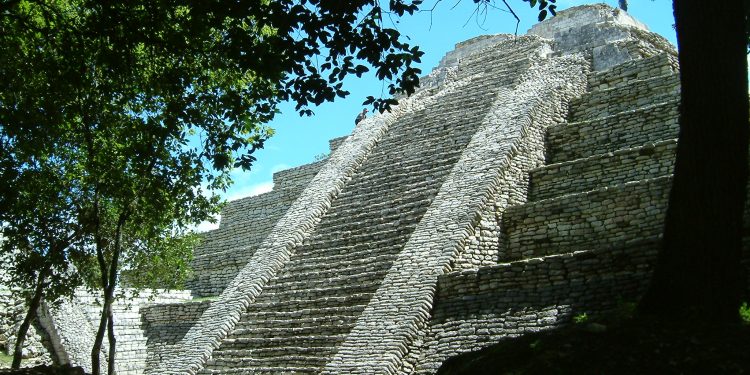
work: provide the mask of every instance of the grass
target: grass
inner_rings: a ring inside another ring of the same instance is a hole
[[[13,357],[4,353],[0,352],[0,368],[6,367],[10,367],[11,366]]]

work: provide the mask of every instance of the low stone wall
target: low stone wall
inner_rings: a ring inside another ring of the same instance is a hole
[[[651,104],[677,100],[680,94],[679,78],[678,74],[670,74],[645,80],[637,81],[625,86],[589,92],[571,103],[570,110],[570,121],[582,121],[591,120],[606,116],[618,114],[618,113]]]
[[[162,353],[166,353],[174,348],[210,305],[211,301],[202,301],[198,302],[194,302],[163,304],[144,307],[140,309],[142,320],[142,327],[144,331],[144,335],[147,339],[147,354],[146,363],[147,367],[153,367],[162,361]]]
[[[667,53],[662,53],[657,55],[643,59],[629,61],[613,67],[603,72],[593,72],[589,74],[588,81],[588,90],[603,90],[625,85],[633,81],[646,79],[678,72],[678,64],[675,56]]]
[[[664,140],[677,138],[679,129],[678,120],[678,101],[671,101],[666,103],[649,106],[635,110],[628,111],[604,118],[577,123],[566,123],[555,126],[549,129],[547,137],[547,163],[556,163],[614,151],[619,149],[635,147],[660,140]]]
[[[572,161],[548,165],[532,172],[528,200],[533,201],[551,198],[567,194],[583,192],[607,186],[620,184],[630,181],[637,181],[672,174],[677,143],[675,139],[630,149],[622,149],[615,152]]]
[[[27,310],[25,304],[22,300],[13,297],[11,291],[0,285],[0,352],[12,356],[19,327],[22,322]],[[42,343],[42,339],[33,324],[29,329],[25,339],[22,353],[22,367],[31,367],[42,364],[51,364],[51,358],[46,349]]]
[[[125,290],[126,299],[117,300],[113,306],[113,310],[115,322],[115,336],[117,340],[116,370],[119,375],[141,375],[146,368],[147,350],[147,341],[142,323],[140,309],[155,304],[169,303],[191,299],[189,290],[165,292],[160,290],[152,291],[148,290],[140,292],[137,298],[130,290]],[[102,297],[80,290],[76,295],[76,303],[79,303],[94,328],[98,327],[101,311],[98,301]],[[70,332],[67,337],[82,333]],[[105,349],[107,344],[105,339]]]
[[[503,251],[499,260],[504,261],[541,256],[584,249],[593,249],[608,244],[628,242],[638,238],[647,238],[658,235],[662,231],[668,196],[671,185],[671,175],[648,180],[631,182],[580,194],[570,195],[509,208],[505,212],[503,223],[505,233]]]
[[[434,373],[443,361],[452,356],[486,347],[498,341],[534,332],[555,328],[570,322],[573,316],[584,313],[593,317],[612,311],[623,301],[636,301],[645,291],[654,265],[658,246],[656,237],[618,246],[530,259],[439,276],[435,304],[419,362],[418,373]]]

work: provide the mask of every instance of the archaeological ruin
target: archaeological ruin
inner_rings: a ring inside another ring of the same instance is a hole
[[[220,228],[206,233],[195,253],[193,277],[186,290],[141,297],[116,305],[118,375],[157,374],[321,373],[326,374],[432,374],[450,356],[482,348],[498,341],[565,325],[578,313],[593,316],[611,311],[620,300],[638,300],[648,283],[659,243],[670,185],[678,130],[679,77],[675,47],[624,12],[601,4],[571,8],[531,28],[525,36],[489,35],[459,43],[423,81],[420,89],[389,112],[360,121],[350,136],[332,140],[329,158],[274,174],[274,191],[230,202],[222,212]],[[74,363],[90,369],[89,354],[98,310],[91,296],[82,291],[75,300],[43,312],[28,345],[28,355],[40,362]],[[0,289],[0,344],[10,346],[23,306]]]

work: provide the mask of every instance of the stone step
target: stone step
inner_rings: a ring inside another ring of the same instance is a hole
[[[328,290],[309,289],[307,290],[301,290],[285,295],[276,294],[268,296],[269,302],[261,302],[257,301],[250,305],[248,311],[261,311],[263,310],[281,312],[287,312],[311,309],[355,306],[360,305],[367,304],[372,296],[372,292],[343,295],[327,295]]]
[[[627,85],[634,81],[647,79],[668,74],[676,73],[678,69],[676,57],[666,53],[662,53],[647,58],[632,60],[626,62],[615,66],[605,71],[596,71],[589,74],[588,79],[588,91],[601,90]]]
[[[239,337],[232,334],[230,337],[223,339],[220,348],[214,351],[215,354],[234,350],[245,350],[253,348],[280,348],[284,347],[291,348],[318,347],[322,346],[327,347],[334,346],[346,339],[346,334],[330,335],[314,335],[283,337]]]
[[[673,100],[619,113],[615,115],[588,121],[572,123],[565,123],[551,127],[547,131],[547,145],[546,158],[548,164],[563,162],[615,151],[619,149],[636,147],[649,143],[677,138],[679,130],[678,119],[679,111],[678,107],[679,101]]]
[[[256,319],[257,316],[252,314],[245,314],[241,320],[235,326],[235,330],[247,329],[277,329],[281,328],[288,329],[300,329],[322,325],[333,325],[348,326],[352,324],[356,321],[356,317],[350,314],[342,315],[333,314],[320,317],[308,317],[288,319],[271,319],[264,315],[262,319]]]
[[[295,257],[285,268],[285,273],[293,274],[311,272],[331,269],[340,271],[350,268],[354,269],[356,267],[357,269],[375,264],[389,263],[392,262],[396,255],[392,252],[381,253],[376,249],[367,248],[357,251],[355,246],[347,246],[348,251],[342,252],[335,252],[335,254],[327,257],[323,256],[310,257],[303,255],[299,257]]]
[[[276,364],[291,365],[303,365],[321,367],[327,363],[327,357],[336,353],[336,347],[275,347],[273,348],[233,349],[220,349],[214,352],[213,358],[218,362],[240,360],[245,363],[252,363],[256,365],[268,366]]]
[[[212,361],[212,365],[201,370],[198,374],[205,375],[234,374],[261,374],[265,373],[272,374],[309,374],[320,373],[320,367],[302,366],[264,367],[240,367],[240,366],[229,368],[225,367],[215,368],[213,367],[217,367]]]
[[[313,319],[318,318],[324,318],[330,316],[353,316],[359,314],[367,305],[339,307],[326,307],[311,309],[303,309],[292,311],[266,311],[254,310],[252,303],[244,316],[251,321],[259,321],[264,319],[273,320]]]
[[[303,288],[287,290],[280,289],[265,291],[256,299],[256,303],[282,303],[288,301],[313,301],[342,298],[346,296],[357,296],[367,294],[372,294],[377,288],[380,282],[373,282],[363,286],[354,283],[350,284],[319,288]]]
[[[350,249],[369,243],[377,243],[378,246],[373,248],[372,252],[379,254],[388,254],[400,248],[411,232],[414,228],[402,228],[394,227],[391,223],[379,229],[371,226],[370,231],[363,230],[354,232],[340,232],[336,236],[329,234],[324,238],[313,238],[301,249],[297,250],[296,254],[304,255],[316,258],[337,254],[346,254]],[[374,224],[374,226],[384,224]]]
[[[271,300],[268,298],[282,298],[309,290],[325,290],[330,292],[339,294],[368,293],[377,289],[385,275],[385,271],[375,271],[371,272],[364,272],[360,274],[332,277],[334,278],[312,280],[301,278],[293,281],[275,282],[270,283],[264,290],[262,294],[258,297],[257,301],[261,302]]]
[[[299,281],[306,281],[309,288],[317,288],[342,287],[356,283],[360,283],[366,280],[379,280],[386,271],[390,270],[390,263],[383,263],[379,264],[366,264],[349,267],[339,270],[334,269],[317,271],[313,270],[302,272],[284,272],[278,278],[274,280],[274,283],[283,284],[295,283]]]
[[[680,94],[679,85],[679,76],[675,73],[643,80],[635,81],[628,85],[614,88],[589,92],[572,101],[570,107],[569,119],[573,122],[592,120],[617,114],[617,113],[655,104],[678,99]]]
[[[612,153],[603,154],[575,160],[548,165],[531,171],[528,201],[535,201],[552,198],[558,196],[588,191],[612,185],[622,184],[628,182],[648,179],[672,174],[677,142],[675,139],[633,148],[619,150]]]
[[[505,261],[536,257],[553,254],[565,253],[577,250],[594,248],[608,244],[625,242],[640,238],[658,236],[662,231],[668,196],[671,185],[671,176],[657,178],[606,187],[583,193],[572,194],[525,204],[508,208],[503,215],[504,241],[505,246],[501,246],[500,260]]]
[[[267,287],[269,291],[274,291],[286,288],[291,289],[320,288],[327,288],[344,287],[350,285],[360,284],[367,285],[379,284],[385,275],[384,271],[365,271],[358,273],[351,273],[343,275],[338,275],[326,278],[306,279],[298,275],[291,274],[283,276],[283,280],[274,281],[273,284]]]
[[[331,322],[325,325],[317,325],[297,327],[288,327],[284,326],[272,327],[250,327],[249,323],[240,327],[236,327],[232,332],[232,337],[275,337],[279,338],[286,337],[312,336],[319,335],[336,335],[347,334],[354,325],[354,321],[350,321],[349,323]]]
[[[207,372],[210,374],[226,374],[228,369],[236,370],[241,369],[245,370],[232,373],[251,374],[255,373],[257,368],[268,368],[269,372],[281,373],[285,368],[308,368],[317,373],[326,363],[329,358],[318,356],[288,355],[283,357],[263,358],[258,359],[254,358],[244,358],[228,357],[214,358],[207,363],[207,370],[219,370],[215,372]],[[271,369],[275,369],[275,371],[270,371]]]

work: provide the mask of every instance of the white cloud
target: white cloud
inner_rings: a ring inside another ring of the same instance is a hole
[[[227,201],[231,201],[250,196],[253,196],[269,192],[273,189],[273,181],[267,181],[261,183],[240,187],[237,190],[233,189],[225,197]]]
[[[218,229],[221,217],[221,215],[217,215],[213,217],[216,219],[216,222],[214,223],[207,221],[202,222],[194,227],[193,230],[196,232],[206,232],[212,230]]]

